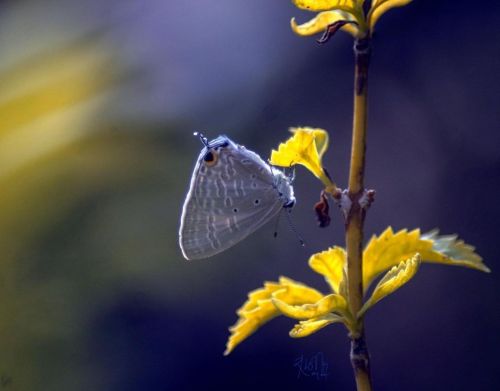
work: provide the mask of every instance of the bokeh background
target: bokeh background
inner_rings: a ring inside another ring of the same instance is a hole
[[[178,219],[194,163],[201,146],[192,131],[201,129],[212,138],[222,133],[264,156],[286,138],[288,126],[307,125],[329,129],[332,141],[325,165],[341,187],[347,180],[352,102],[352,39],[341,32],[326,46],[318,46],[313,39],[295,37],[288,25],[292,15],[302,21],[311,16],[294,8],[288,0],[218,1],[128,0],[2,0],[0,10],[0,388],[16,390],[350,390],[354,389],[346,333],[340,326],[332,326],[308,338],[294,341],[287,336],[293,321],[281,317],[272,321],[227,357],[222,357],[228,332],[247,293],[281,274],[327,291],[324,281],[307,267],[308,256],[333,244],[343,244],[343,221],[335,209],[329,229],[318,229],[311,209],[319,194],[319,182],[299,167],[295,188],[298,202],[292,217],[308,245],[303,249],[283,220],[278,239],[274,239],[272,223],[225,253],[205,261],[185,262],[177,246]],[[377,198],[368,215],[365,234],[379,233],[388,226],[456,233],[474,245],[494,272],[489,275],[466,269],[425,264],[411,283],[376,306],[367,316],[367,336],[372,358],[373,381],[378,390],[499,390],[499,284],[500,152],[499,106],[500,98],[500,5],[495,1],[414,1],[410,6],[387,13],[378,24],[371,66],[367,185],[377,190]],[[327,379],[298,378],[295,360],[322,352],[329,367]]]

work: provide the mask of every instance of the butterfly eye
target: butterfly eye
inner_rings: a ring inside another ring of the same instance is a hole
[[[212,150],[210,150],[204,155],[203,159],[205,162],[206,166],[211,167],[212,167],[217,163],[218,159],[218,154],[216,151]]]

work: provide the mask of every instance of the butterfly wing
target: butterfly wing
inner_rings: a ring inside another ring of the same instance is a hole
[[[199,156],[192,178],[190,189],[183,208],[179,238],[181,249],[186,259],[197,259],[209,257],[227,249],[246,237],[263,225],[279,212],[283,206],[283,201],[275,185],[275,175],[268,164],[263,161],[258,155],[231,142],[226,146],[216,149],[205,148]],[[210,161],[206,163],[206,156],[209,151],[216,156],[216,162]]]

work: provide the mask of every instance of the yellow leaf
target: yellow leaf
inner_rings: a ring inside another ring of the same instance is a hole
[[[347,300],[348,296],[347,287],[347,279],[348,281],[347,274],[347,268],[344,268],[343,271],[343,276],[339,286],[339,294],[342,296]]]
[[[366,301],[361,309],[358,313],[358,317],[360,317],[371,307],[385,297],[397,290],[411,279],[417,272],[420,262],[420,256],[417,252],[413,257],[401,262],[398,266],[394,266],[379,282],[373,292],[370,298]]]
[[[305,321],[301,321],[297,324],[294,327],[290,332],[289,335],[294,338],[299,338],[308,336],[314,333],[328,325],[334,323],[343,322],[343,318],[334,314],[328,314],[321,317],[317,318],[310,319]]]
[[[250,311],[244,313],[234,326],[229,329],[231,333],[226,345],[226,349],[223,355],[228,355],[235,347],[252,334],[261,326],[279,314],[275,307],[270,300],[262,300],[259,304],[259,306]]]
[[[465,243],[461,240],[457,240],[459,236],[455,235],[438,236],[438,230],[435,230],[421,235],[421,240],[427,240],[432,242],[432,252],[422,255],[427,262],[447,264],[467,267],[490,273],[490,269],[482,262],[482,257],[475,253],[475,247]]]
[[[329,142],[329,137],[328,132],[320,128],[298,127],[291,127],[289,130],[290,132],[295,134],[296,132],[301,131],[307,132],[312,134],[318,154],[319,158],[321,159],[328,148]]]
[[[372,6],[367,18],[368,20],[368,25],[371,31],[373,31],[374,27],[378,20],[384,13],[393,8],[400,7],[404,6],[410,3],[412,0],[380,0],[372,2]]]
[[[331,25],[339,21],[357,21],[355,17],[345,12],[333,10],[335,11],[329,11],[321,12],[312,19],[302,24],[298,25],[294,18],[291,19],[291,28],[297,35],[304,36],[308,36],[323,32]],[[351,24],[346,24],[341,29],[357,37],[359,29],[357,25]]]
[[[264,282],[264,289],[257,289],[248,293],[248,300],[244,304],[236,313],[240,314],[240,312],[247,312],[252,310],[258,307],[258,302],[262,300],[269,299],[272,294],[277,291],[284,288],[278,283],[272,282]]]
[[[456,241],[454,237],[438,237],[435,232],[421,236],[420,231],[417,229],[410,232],[404,229],[394,234],[390,226],[379,237],[373,236],[363,252],[363,285],[365,292],[373,280],[382,272],[398,264],[402,261],[411,257],[417,252],[421,255],[423,262],[429,262],[468,267],[487,272],[490,270],[482,263],[481,257],[473,251],[473,247],[467,245],[460,241]]]
[[[285,289],[276,291],[272,296],[275,297],[290,304],[294,304],[313,303],[321,299],[324,296],[318,291],[308,286],[285,277],[280,277],[279,282]]]
[[[276,308],[284,315],[296,319],[304,319],[315,318],[333,312],[337,312],[340,314],[344,314],[347,309],[347,304],[345,299],[341,296],[337,294],[332,294],[325,296],[313,304],[293,305],[287,303],[277,298],[273,298],[272,301]]]
[[[340,9],[344,10],[349,11],[355,10],[358,6],[358,0],[292,0],[292,3],[297,7],[305,10],[318,12],[319,11],[325,11],[335,9]]]
[[[224,355],[228,355],[239,344],[255,332],[263,325],[281,313],[272,302],[272,298],[277,298],[289,304],[293,305],[311,303],[315,303],[323,297],[321,293],[314,289],[285,277],[281,277],[279,283],[271,282],[266,282],[264,288],[258,289],[253,291],[248,294],[248,299],[237,312],[239,318],[236,323],[230,329],[230,336],[227,341],[226,348]]]
[[[317,128],[292,128],[293,136],[284,143],[280,144],[277,151],[273,150],[271,154],[270,163],[277,166],[288,167],[298,164],[302,165],[310,171],[328,187],[334,185],[324,171],[321,161],[322,154],[326,151],[328,142],[328,136],[325,130]],[[316,141],[318,139],[319,147]]]
[[[420,233],[419,229],[409,232],[405,229],[394,234],[392,228],[388,227],[379,237],[373,236],[366,247],[363,253],[363,285],[365,292],[371,283],[380,273],[405,260],[417,253],[423,254],[431,250],[432,246],[431,242],[419,241]]]
[[[327,250],[312,255],[309,260],[309,265],[313,270],[322,275],[323,275],[334,293],[340,293],[340,285],[343,280],[343,273],[346,262],[346,253],[343,248],[335,246]]]
[[[351,35],[355,38],[358,38],[362,36],[359,25],[353,24],[346,24],[340,29],[343,30],[343,31],[348,33]]]
[[[236,311],[239,316],[238,322],[230,328],[231,335],[227,341],[225,355],[229,354],[236,346],[253,333],[261,326],[279,314],[275,307],[271,301],[271,295],[275,292],[283,288],[279,283],[266,282],[264,288],[258,289],[253,291],[248,294],[248,299],[241,308]]]

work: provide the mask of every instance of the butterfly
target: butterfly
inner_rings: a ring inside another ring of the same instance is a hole
[[[278,169],[269,165],[260,156],[222,135],[210,141],[202,135],[198,134],[204,146],[198,158],[192,175],[189,189],[183,206],[179,234],[179,243],[184,257],[189,260],[207,258],[228,249],[248,236],[274,217],[284,208],[289,209],[295,205],[295,199],[291,179]]]

